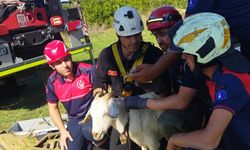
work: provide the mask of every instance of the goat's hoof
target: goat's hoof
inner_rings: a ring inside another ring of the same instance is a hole
[[[122,144],[126,144],[128,142],[128,138],[126,134],[120,134],[119,138],[121,143]]]

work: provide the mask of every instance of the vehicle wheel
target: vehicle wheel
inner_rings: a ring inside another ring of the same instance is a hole
[[[4,79],[4,83],[5,82],[3,87],[3,91],[1,91],[1,93],[3,92],[4,96],[8,96],[15,95],[18,93],[18,87],[15,77],[8,77]]]
[[[53,71],[48,65],[41,65],[43,66],[39,66],[39,71],[40,73],[39,74],[41,75],[42,81],[45,87],[47,84],[48,78],[51,74]]]

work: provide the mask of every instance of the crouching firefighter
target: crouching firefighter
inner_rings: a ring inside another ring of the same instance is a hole
[[[114,17],[114,23],[113,23],[118,39],[118,41],[103,49],[100,54],[98,58],[97,65],[97,72],[95,77],[93,86],[94,90],[94,94],[100,92],[107,90],[109,86],[113,94],[116,98],[120,96],[125,97],[133,95],[138,95],[142,94],[146,92],[143,88],[136,86],[131,77],[128,77],[128,73],[130,72],[132,68],[143,63],[153,64],[157,61],[159,57],[163,54],[161,50],[154,46],[150,43],[144,42],[142,36],[143,27],[143,23],[141,18],[138,12],[135,8],[129,6],[125,6],[120,8],[115,12]],[[114,145],[110,144],[110,149],[128,149],[128,145]],[[116,136],[118,134],[116,131],[112,131],[112,136]],[[132,144],[132,149],[136,148],[135,144]]]

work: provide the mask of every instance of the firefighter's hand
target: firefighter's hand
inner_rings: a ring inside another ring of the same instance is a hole
[[[142,98],[138,96],[129,96],[129,97],[125,99],[125,108],[128,109],[141,109],[146,108],[147,98]]]
[[[173,141],[174,140],[174,136],[172,136],[168,141],[167,147],[166,150],[181,150],[182,148],[175,145]],[[189,148],[184,148],[188,150],[189,150]],[[191,150],[192,150],[192,148],[190,149]]]
[[[68,150],[67,143],[67,139],[70,139],[68,140],[73,141],[73,139],[70,134],[67,130],[63,130],[65,131],[61,131],[60,134],[60,149],[63,150]]]
[[[131,72],[130,75],[136,82],[141,83],[145,83],[149,81],[151,81],[156,77],[158,76],[157,71],[156,72],[155,67],[152,66],[154,65],[148,64],[144,64],[137,66],[135,70],[137,71],[135,72]]]

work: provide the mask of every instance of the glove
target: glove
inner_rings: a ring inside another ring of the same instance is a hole
[[[146,108],[147,98],[142,98],[138,96],[131,96],[125,99],[125,108],[128,109],[141,109]]]

